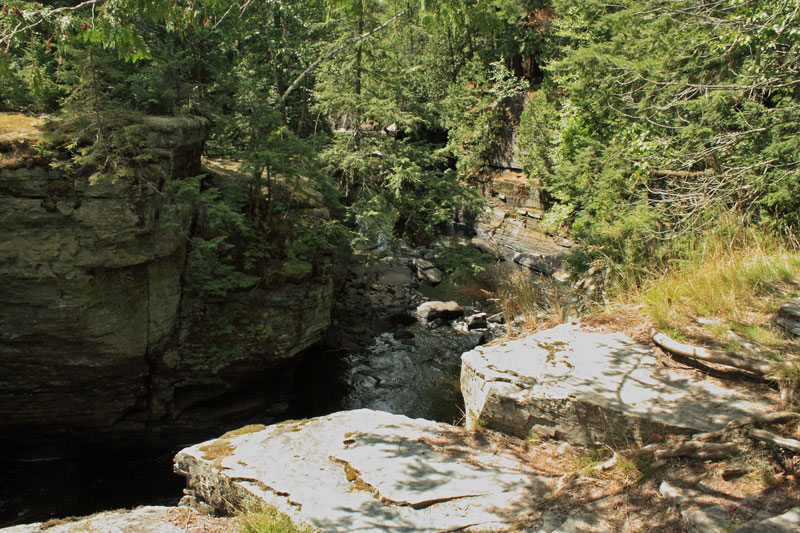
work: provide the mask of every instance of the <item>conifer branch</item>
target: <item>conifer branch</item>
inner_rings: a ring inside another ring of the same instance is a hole
[[[282,109],[288,96],[297,88],[304,78],[322,62],[332,57],[348,47],[360,41],[369,37],[388,26],[405,14],[405,10],[398,13],[390,19],[367,32],[361,35],[352,38],[343,44],[318,58],[307,67],[293,82],[286,90],[281,97],[280,101],[276,107]]]
[[[0,41],[3,47],[3,50],[7,52],[11,45],[12,40],[17,34],[31,30],[46,20],[57,14],[67,12],[73,12],[78,11],[88,6],[94,7],[100,0],[86,0],[74,6],[66,6],[52,9],[44,8],[40,11],[40,18],[28,24],[19,23],[13,30],[6,34],[0,35]],[[24,21],[27,20],[26,13],[14,7],[13,11]]]

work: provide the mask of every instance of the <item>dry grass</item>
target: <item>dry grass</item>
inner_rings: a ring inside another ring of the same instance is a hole
[[[211,461],[219,460],[232,454],[235,449],[235,446],[227,440],[223,439],[217,439],[208,444],[203,445],[199,449],[203,454],[203,459]]]
[[[557,280],[534,274],[525,269],[517,269],[498,278],[498,298],[507,323],[509,337],[524,333],[529,333],[547,327],[555,326],[564,320],[563,289]]]
[[[249,509],[242,512],[237,519],[239,533],[304,533],[314,531],[309,527],[300,525],[292,521],[290,517],[282,513],[274,507],[266,505]]]
[[[641,288],[617,295],[614,302],[639,302],[644,314],[659,328],[678,340],[687,338],[707,344],[716,344],[716,348],[742,353],[741,341],[751,344],[766,356],[799,351],[800,345],[771,321],[774,310],[787,299],[800,296],[800,253],[788,246],[773,239],[752,233],[748,233],[732,241],[713,235],[706,238],[691,259],[675,265],[659,277],[648,282]]]

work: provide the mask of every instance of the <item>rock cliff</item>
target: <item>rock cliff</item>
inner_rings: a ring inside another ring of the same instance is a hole
[[[522,171],[517,144],[519,119],[528,101],[527,94],[497,103],[501,110],[502,123],[497,128],[497,137],[490,161],[491,167],[475,178],[480,185],[481,192],[488,199],[488,208],[476,225],[477,237],[474,244],[480,248],[492,252],[511,263],[545,275],[558,275],[561,267],[561,259],[573,245],[570,240],[548,234],[539,224],[546,208],[535,177],[527,177]]]
[[[87,178],[53,170],[48,159],[33,151],[34,136],[0,136],[0,219],[3,225],[0,252],[0,444],[13,447],[29,439],[86,440],[182,428],[216,427],[223,418],[277,401],[281,387],[265,387],[254,397],[236,400],[243,385],[287,382],[275,372],[287,366],[287,359],[314,343],[328,323],[332,289],[324,271],[311,280],[263,288],[245,297],[256,309],[269,308],[270,343],[256,345],[216,373],[184,363],[193,349],[191,332],[204,327],[185,305],[183,284],[188,239],[194,224],[190,210],[167,201],[162,191],[169,182],[202,173],[200,156],[206,133],[205,118],[145,117],[140,128],[147,150],[147,162],[135,179],[105,180],[91,184]],[[199,416],[198,409],[214,398],[230,398]]]

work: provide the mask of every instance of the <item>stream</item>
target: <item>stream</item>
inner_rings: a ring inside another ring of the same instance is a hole
[[[504,331],[501,324],[489,324],[489,329],[469,330],[464,318],[434,327],[418,322],[373,335],[364,350],[347,352],[333,351],[323,344],[313,347],[302,357],[296,372],[302,379],[297,381],[285,418],[305,418],[348,409],[367,408],[449,423],[458,423],[463,417],[463,401],[460,390],[460,355]],[[61,517],[86,515],[105,510],[143,505],[176,505],[182,494],[184,479],[172,474],[172,459],[175,453],[193,442],[163,442],[144,446],[110,446],[102,444],[52,456],[12,461],[0,459],[0,527]],[[460,299],[467,315],[481,305],[445,281],[441,288],[428,288],[432,297]],[[216,435],[196,435],[195,442],[212,438]]]
[[[475,331],[466,333],[450,327],[442,327],[431,330],[420,324],[408,328],[414,335],[415,346],[409,346],[389,333],[380,334],[366,352],[346,356],[344,377],[349,390],[342,400],[341,409],[369,408],[408,416],[457,424],[463,414],[463,401],[460,390],[460,355],[486,340],[487,331]]]

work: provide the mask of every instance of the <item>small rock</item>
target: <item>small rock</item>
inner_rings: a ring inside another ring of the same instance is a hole
[[[394,338],[398,340],[405,340],[414,338],[414,334],[407,329],[401,328],[396,331],[393,335]]]
[[[687,524],[687,530],[691,533],[727,533],[732,531],[733,524],[728,518],[728,511],[723,505],[718,505],[704,508],[683,514]]]
[[[785,328],[792,334],[796,336],[800,336],[800,298],[795,298],[781,304],[775,314],[774,321],[779,325]]]
[[[539,530],[539,533],[551,533],[560,527],[565,522],[565,518],[557,512],[553,510],[546,510],[542,516],[542,524]]]
[[[470,242],[473,246],[484,253],[495,254],[495,248],[486,241],[477,237],[473,237]]]
[[[443,319],[439,318],[436,318],[428,323],[427,325],[429,329],[436,329],[445,325],[446,323]]]
[[[685,498],[685,493],[667,481],[662,481],[659,487],[659,493],[663,499],[674,505],[680,505]]]
[[[467,318],[467,326],[469,330],[480,329],[484,329],[488,328],[487,315],[486,313],[477,313]]]
[[[443,275],[442,271],[437,268],[429,260],[416,258],[411,262],[417,271],[417,276],[419,279],[432,285],[436,285],[442,281]]]
[[[513,259],[514,262],[531,270],[548,276],[552,275],[555,270],[552,265],[547,262],[543,257],[530,254],[520,253],[519,252],[514,254]]]
[[[417,259],[412,260],[412,264],[419,270],[425,270],[435,268],[434,264],[424,259]]]
[[[430,268],[432,269],[423,270],[418,272],[418,278],[423,281],[431,285],[435,285],[440,284],[443,278],[443,272],[437,268]]]

